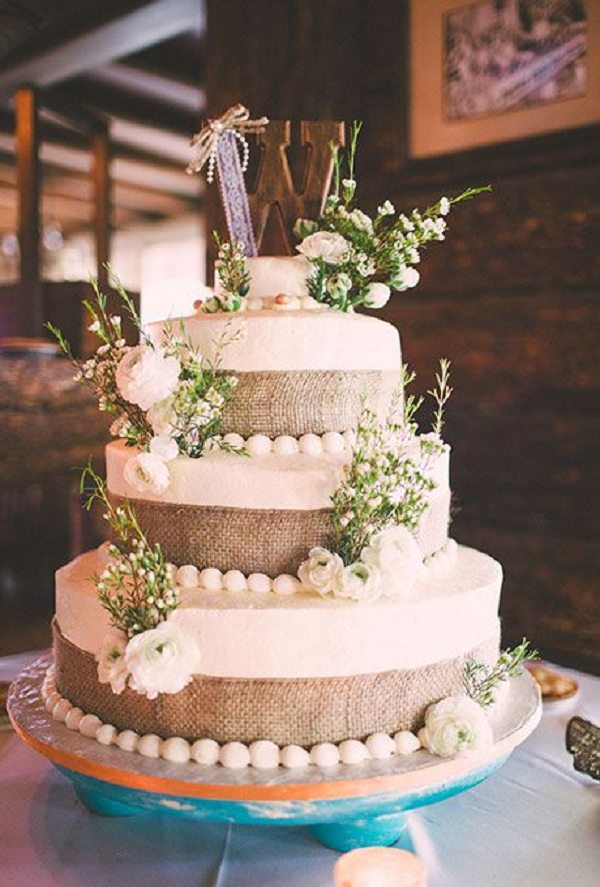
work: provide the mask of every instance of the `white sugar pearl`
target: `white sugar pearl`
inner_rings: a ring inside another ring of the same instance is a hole
[[[189,564],[181,566],[177,571],[176,576],[176,584],[184,588],[193,588],[199,586],[199,572],[196,566]]]
[[[164,759],[174,763],[185,763],[190,760],[191,750],[190,744],[183,737],[171,737],[163,741],[161,751],[161,755]]]
[[[286,596],[294,594],[300,590],[301,584],[298,579],[290,574],[282,574],[273,579],[273,592],[281,596]]]
[[[110,724],[102,724],[98,729],[95,737],[97,742],[103,745],[108,746],[114,743],[118,734],[116,727]]]
[[[141,737],[140,737],[137,748],[138,753],[145,757],[155,759],[160,758],[162,744],[162,740],[157,734],[147,734]]]
[[[248,576],[247,581],[248,588],[251,592],[258,593],[267,593],[271,591],[271,587],[272,585],[270,577],[262,573],[253,573]]]
[[[375,733],[368,737],[365,744],[370,755],[375,759],[384,759],[389,757],[395,753],[396,748],[394,740],[389,735],[382,733]]]
[[[244,438],[240,435],[236,433],[229,433],[224,435],[223,439],[225,443],[232,447],[239,448],[243,448],[245,444]]]
[[[345,446],[352,450],[356,446],[356,433],[352,430],[346,430],[342,436],[344,440]]]
[[[273,452],[282,455],[291,455],[299,452],[299,446],[298,441],[293,437],[288,435],[284,435],[276,438],[273,443]]]
[[[207,765],[214,765],[219,761],[220,747],[216,741],[208,738],[204,738],[195,741],[191,748],[191,756],[194,761],[200,764]]]
[[[138,748],[139,736],[134,730],[126,730],[119,733],[116,739],[116,744],[122,751],[133,752]]]
[[[227,591],[234,592],[238,592],[246,590],[247,586],[246,578],[242,572],[238,570],[228,570],[223,577],[223,586]]]
[[[65,720],[65,724],[69,729],[74,730],[78,730],[84,713],[80,708],[74,707],[67,714]]]
[[[427,733],[426,727],[422,727],[422,728],[418,730],[417,735],[418,739],[420,742],[422,747],[426,749],[428,748]]]
[[[68,713],[73,706],[67,699],[60,698],[54,707],[52,711],[52,715],[53,719],[60,722],[64,722]]]
[[[307,455],[320,455],[323,451],[323,446],[321,438],[317,435],[312,433],[308,433],[300,436],[299,443],[300,451]]]
[[[269,454],[272,450],[273,445],[271,440],[267,435],[261,434],[251,435],[246,442],[246,450],[252,455],[257,456]]]
[[[244,744],[240,742],[229,742],[222,747],[220,753],[220,761],[223,766],[229,769],[242,769],[248,766],[250,762],[250,753],[248,747]]]
[[[200,584],[206,589],[212,591],[217,591],[222,589],[223,585],[223,577],[221,571],[215,568],[204,568],[200,574]]]
[[[418,737],[410,731],[405,730],[397,732],[394,736],[394,738],[396,753],[400,755],[408,755],[413,753],[421,748],[421,743]]]
[[[247,310],[252,311],[259,311],[263,309],[263,300],[259,298],[251,298],[247,300]]]
[[[95,714],[87,714],[82,717],[79,726],[79,732],[84,736],[88,738],[95,738],[97,731],[102,725],[102,721]]]
[[[45,704],[46,711],[52,713],[54,709],[57,704],[62,698],[58,692],[54,691],[49,694]]]
[[[321,307],[320,303],[311,296],[305,296],[300,299],[301,308],[305,310],[313,310],[317,309]]]
[[[298,297],[290,296],[285,306],[284,307],[288,310],[299,310],[301,307],[301,301]]]
[[[165,569],[168,576],[174,583],[178,569],[176,565],[172,563],[167,563]]]
[[[310,764],[311,760],[309,753],[301,747],[296,745],[288,745],[283,748],[280,753],[280,763],[286,768],[291,769],[308,766]]]
[[[322,437],[323,448],[327,453],[336,454],[343,452],[345,444],[342,434],[333,431],[331,432],[326,432]]]
[[[264,769],[275,768],[279,766],[280,753],[279,748],[275,743],[265,740],[259,740],[250,744],[249,748],[251,765],[258,769]]]
[[[346,740],[339,744],[339,748],[340,758],[343,764],[354,765],[363,762],[368,757],[368,753],[365,744],[357,740]]]
[[[340,753],[338,747],[332,743],[326,743],[316,744],[311,750],[310,755],[312,763],[320,767],[329,767],[336,766],[340,760]]]

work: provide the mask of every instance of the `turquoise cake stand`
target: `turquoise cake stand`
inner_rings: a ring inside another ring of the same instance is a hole
[[[318,841],[331,848],[342,851],[367,846],[410,843],[406,827],[406,811],[445,800],[482,782],[500,768],[512,751],[533,731],[541,716],[539,691],[527,672],[512,681],[506,701],[492,717],[494,743],[485,753],[443,760],[422,750],[408,756],[395,756],[384,761],[369,761],[357,766],[341,765],[326,769],[315,768],[231,771],[222,767],[149,760],[137,754],[103,746],[58,723],[46,712],[41,696],[41,682],[52,657],[46,655],[27,668],[13,684],[8,701],[9,714],[16,732],[27,744],[50,759],[55,766],[70,779],[79,798],[91,812],[105,816],[129,816],[149,811],[207,821],[233,822],[248,825],[307,826]]]

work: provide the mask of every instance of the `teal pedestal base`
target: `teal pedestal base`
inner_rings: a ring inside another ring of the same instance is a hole
[[[309,828],[310,832],[320,843],[329,848],[338,851],[345,852],[356,849],[374,846],[390,846],[399,843],[407,849],[411,846],[406,814],[400,813],[349,822],[325,823],[315,824]]]

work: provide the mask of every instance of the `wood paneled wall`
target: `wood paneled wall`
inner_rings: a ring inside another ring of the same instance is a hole
[[[422,283],[413,294],[397,296],[382,315],[400,328],[406,358],[418,374],[417,388],[426,389],[439,356],[452,358],[456,393],[449,410],[447,437],[453,448],[452,475],[456,507],[453,532],[460,541],[485,549],[502,561],[506,575],[502,606],[505,639],[512,643],[526,633],[547,657],[600,671],[599,617],[600,577],[599,353],[600,213],[600,134],[597,127],[413,163],[407,157],[406,3],[353,0],[208,0],[207,112],[214,116],[235,101],[244,101],[254,113],[276,118],[365,120],[358,167],[360,200],[367,210],[386,196],[408,210],[469,185],[491,182],[494,192],[454,211],[447,241],[431,248],[421,265]],[[219,220],[212,188],[212,216]]]

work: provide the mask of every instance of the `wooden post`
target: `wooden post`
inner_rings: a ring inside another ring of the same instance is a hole
[[[15,95],[16,144],[18,197],[18,235],[20,251],[20,268],[21,298],[23,302],[24,334],[31,337],[38,337],[42,335],[43,327],[43,316],[40,273],[40,175],[38,151],[39,145],[37,95],[32,87],[18,89]]]
[[[92,174],[94,197],[94,235],[96,251],[97,274],[101,287],[107,288],[108,278],[105,266],[110,260],[111,219],[112,211],[110,161],[110,138],[107,126],[101,126],[92,137]]]

